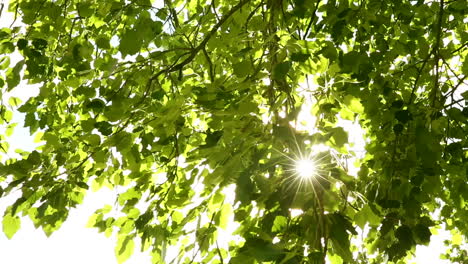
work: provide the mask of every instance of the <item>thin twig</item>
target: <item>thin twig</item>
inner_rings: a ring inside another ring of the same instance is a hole
[[[198,53],[200,51],[204,48],[207,43],[211,38],[226,21],[237,11],[248,2],[251,0],[242,0],[239,4],[233,7],[212,29],[198,46],[192,50],[190,56],[180,63],[176,65],[170,67],[164,70],[159,72],[151,77],[151,81],[157,78],[164,72],[168,73],[177,71],[181,69],[186,65],[192,61]]]
[[[18,12],[19,6],[19,4],[16,4],[14,18],[12,22],[9,27],[10,28],[13,26],[17,19]]]
[[[217,241],[214,243],[216,243],[216,247],[217,249],[218,255],[220,259],[221,264],[224,264],[224,262],[220,249]]]
[[[173,22],[174,30],[180,27],[180,24],[178,19],[177,14],[171,4],[171,1],[165,1],[165,3],[170,11]]]
[[[313,23],[316,17],[316,12],[318,8],[320,1],[321,0],[317,0],[316,4],[309,23],[307,27],[305,33],[304,31],[303,39],[306,39],[308,34],[309,34],[309,33],[311,26]]]
[[[433,49],[427,56],[424,60],[423,63],[420,68],[417,69],[418,72],[415,80],[413,86],[409,100],[407,104],[409,105],[412,103],[413,99],[414,96],[416,91],[418,82],[422,74],[422,72],[424,68],[431,56],[433,52]]]
[[[215,77],[214,75],[214,71],[213,64],[205,48],[203,48],[203,52],[207,61],[207,62],[209,66],[209,72],[210,80],[213,84],[214,82]]]
[[[453,51],[452,50],[452,54],[457,52],[467,47],[468,47],[468,42],[466,42],[463,44],[458,48]]]

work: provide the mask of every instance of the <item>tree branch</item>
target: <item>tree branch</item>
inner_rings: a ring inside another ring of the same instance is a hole
[[[211,30],[206,36],[200,44],[194,48],[190,54],[191,55],[178,64],[169,67],[165,69],[160,71],[154,75],[150,79],[151,81],[159,77],[163,73],[168,73],[177,71],[182,69],[186,65],[192,61],[198,53],[204,48],[207,43],[211,38],[226,21],[237,11],[243,6],[251,0],[241,0],[238,4],[231,9],[227,14],[222,17],[219,21]]]
[[[434,49],[435,59],[435,64],[436,70],[433,89],[432,89],[430,97],[432,100],[432,105],[434,105],[437,98],[437,92],[439,89],[439,73],[440,47],[442,28],[443,14],[444,4],[444,0],[440,0],[439,9],[438,21],[437,26],[437,30],[436,41]]]
[[[320,5],[320,0],[317,0],[316,4],[309,23],[307,27],[305,33],[304,31],[303,39],[306,39],[308,34],[309,34],[310,29],[316,17],[316,13],[318,9],[319,3]]]

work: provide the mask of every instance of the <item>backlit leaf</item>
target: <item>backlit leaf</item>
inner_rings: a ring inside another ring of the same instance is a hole
[[[3,218],[2,222],[3,230],[3,231],[8,238],[11,239],[14,235],[20,228],[21,224],[19,217],[15,216],[10,215],[12,214],[7,213]]]
[[[123,235],[119,235],[117,241],[117,245],[115,249],[115,253],[119,264],[124,262],[129,259],[133,252],[135,246],[134,243],[133,239],[129,236]]]

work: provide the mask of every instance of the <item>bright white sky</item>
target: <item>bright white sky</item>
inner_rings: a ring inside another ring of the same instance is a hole
[[[116,242],[114,238],[106,238],[103,234],[99,234],[96,229],[86,228],[85,226],[92,213],[106,204],[113,204],[115,195],[109,189],[103,189],[96,193],[90,191],[83,204],[77,209],[71,211],[69,218],[58,231],[47,238],[42,230],[36,230],[29,218],[23,218],[21,228],[12,239],[8,240],[4,234],[0,231],[0,259],[2,263],[15,264],[37,263],[42,264],[60,264],[65,263],[74,264],[91,263],[110,264],[117,263],[114,253]],[[439,260],[439,255],[446,249],[442,241],[451,235],[447,232],[438,231],[443,235],[432,236],[430,247],[417,246],[417,256],[413,263],[428,263],[441,264],[450,262]],[[17,149],[32,150],[35,146],[28,130],[21,126],[17,126],[13,135],[9,140],[11,150]],[[142,264],[151,263],[149,254],[139,252],[139,245],[137,242],[134,255],[125,263],[132,264]],[[12,92],[14,96],[22,98],[23,103],[33,93],[36,88],[30,88],[23,84],[21,88]],[[0,219],[6,207],[12,204],[18,196],[10,195],[9,197],[0,199]],[[0,19],[0,27],[8,27],[12,20],[12,15],[6,12],[6,6]],[[22,124],[24,116],[15,112],[15,121]],[[352,122],[348,124],[342,123],[348,131],[354,127]],[[356,132],[350,134],[351,139],[356,138]],[[0,128],[2,134],[4,128]]]

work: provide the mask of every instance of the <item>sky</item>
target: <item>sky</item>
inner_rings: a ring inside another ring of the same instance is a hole
[[[105,189],[96,192],[89,191],[83,203],[79,208],[71,210],[69,218],[60,229],[47,238],[42,230],[35,229],[29,218],[22,218],[21,228],[12,239],[8,240],[4,234],[0,231],[0,262],[10,264],[24,264],[28,263],[49,264],[67,263],[72,264],[93,263],[110,264],[117,263],[114,253],[114,248],[116,243],[115,238],[108,238],[94,229],[85,227],[89,217],[95,210],[101,208],[106,204],[113,204],[115,195],[112,190]],[[430,263],[437,264],[450,263],[439,259],[439,254],[446,250],[442,241],[450,236],[447,231],[440,230],[438,235],[432,237],[430,247],[418,246],[414,263]],[[30,136],[28,130],[19,125],[9,140],[12,150],[17,149],[32,150],[38,145],[33,142],[33,136]],[[37,88],[22,84],[20,89],[15,89],[10,95],[21,98],[23,102],[30,96],[37,93]],[[151,263],[150,258],[147,253],[139,253],[138,242],[134,254],[126,263],[131,264],[142,264]],[[3,211],[17,199],[19,194],[14,194],[0,200],[0,219],[3,215]],[[351,137],[356,139],[362,137],[354,124],[345,122],[341,124],[350,131]],[[5,6],[0,21],[0,27],[8,27],[12,20],[12,14],[7,13]],[[23,123],[24,116],[19,113],[15,113],[14,122]],[[313,117],[305,117],[310,118],[308,124]],[[0,127],[0,133],[4,132]],[[12,151],[10,155],[15,155]]]

